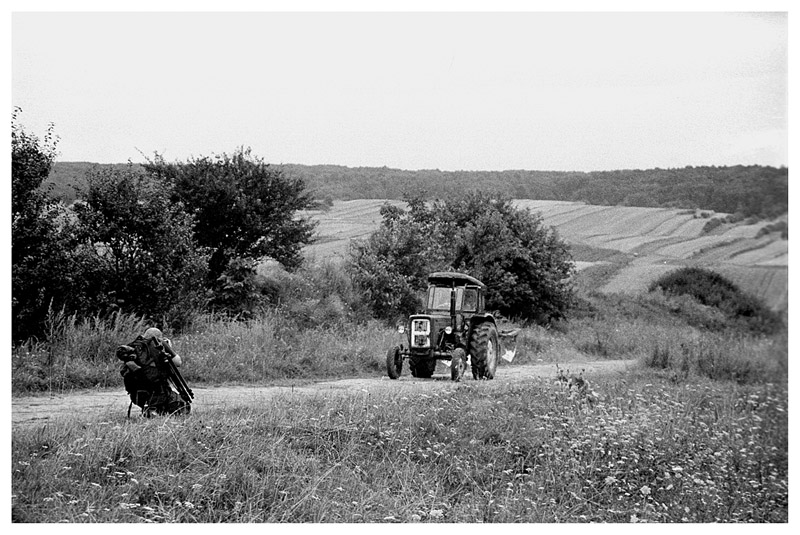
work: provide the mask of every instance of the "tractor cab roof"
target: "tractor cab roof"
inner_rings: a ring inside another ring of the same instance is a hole
[[[474,285],[484,289],[486,288],[485,284],[475,278],[465,274],[456,272],[435,272],[428,275],[428,280],[431,285],[438,286],[445,286],[449,287],[454,286],[458,287],[459,286]]]

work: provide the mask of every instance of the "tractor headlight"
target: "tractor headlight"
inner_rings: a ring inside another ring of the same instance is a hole
[[[397,325],[397,329],[398,333],[402,334],[405,333],[405,325],[404,323],[400,323]]]
[[[446,328],[445,326],[444,332],[448,335],[450,335],[453,331],[452,327],[451,326],[447,326]]]

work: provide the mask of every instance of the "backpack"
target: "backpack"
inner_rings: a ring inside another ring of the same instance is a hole
[[[116,351],[117,358],[122,361],[120,371],[125,388],[131,399],[131,404],[128,409],[128,418],[133,404],[140,406],[146,416],[156,413],[168,414],[177,412],[188,414],[190,410],[189,404],[183,402],[178,395],[167,384],[167,375],[162,368],[162,364],[165,358],[169,358],[164,349],[162,344],[154,338],[145,339],[140,335],[131,344],[119,346]],[[135,373],[129,369],[125,363],[132,360],[142,368]],[[156,363],[155,367],[150,365]]]
[[[120,372],[123,377],[130,371],[124,363],[132,360],[141,367],[148,367],[155,363],[159,368],[166,356],[163,345],[154,338],[149,339],[145,339],[140,335],[134,341],[127,345],[119,346],[116,351],[117,358],[123,362]]]

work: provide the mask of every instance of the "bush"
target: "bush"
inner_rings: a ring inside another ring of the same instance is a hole
[[[703,227],[702,232],[707,233],[712,231],[723,224],[723,221],[719,218],[712,218],[706,222],[706,223]]]
[[[651,292],[659,289],[669,296],[689,296],[702,306],[714,308],[723,314],[727,321],[722,326],[706,324],[702,325],[713,329],[742,328],[754,333],[765,334],[774,333],[782,327],[782,321],[779,315],[767,308],[760,300],[743,292],[733,283],[722,276],[710,270],[689,267],[680,269],[665,275],[653,283],[650,288]],[[688,307],[677,300],[677,307],[674,311],[683,313]]]
[[[759,230],[756,235],[756,238],[760,238],[773,232],[780,232],[781,238],[784,239],[788,239],[788,221],[778,221],[773,223],[766,225]]]
[[[729,215],[725,218],[725,222],[732,224],[738,223],[744,220],[746,216],[741,212],[737,212]]]

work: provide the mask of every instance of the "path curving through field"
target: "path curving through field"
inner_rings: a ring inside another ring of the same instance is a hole
[[[376,393],[419,391],[427,391],[455,386],[447,375],[439,374],[430,379],[415,379],[406,372],[399,380],[392,380],[385,376],[331,380],[292,386],[259,385],[255,386],[191,386],[195,396],[192,412],[197,414],[208,408],[216,408],[228,404],[248,402],[255,404],[281,396],[312,395],[341,395],[361,392]],[[63,394],[43,394],[12,397],[12,430],[19,430],[64,418],[81,420],[105,416],[116,418],[127,413],[129,399],[120,385],[120,389],[89,390]],[[533,365],[501,366],[492,384],[511,384],[522,383],[533,378],[556,377],[556,364],[539,364]],[[590,379],[602,374],[623,374],[637,366],[636,360],[606,360],[598,361],[572,362],[561,364],[561,368],[577,373],[583,371],[585,377]],[[475,383],[468,372],[463,384]],[[138,413],[135,406],[131,416]]]

